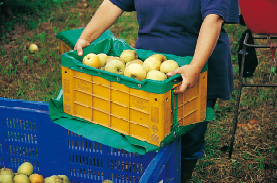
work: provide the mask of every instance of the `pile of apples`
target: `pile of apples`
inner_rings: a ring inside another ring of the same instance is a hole
[[[140,81],[144,79],[158,80],[161,81],[167,79],[167,73],[176,70],[179,66],[177,62],[173,60],[168,60],[164,55],[160,54],[155,54],[150,56],[143,61],[139,59],[137,54],[135,50],[127,49],[121,53],[120,57],[112,56],[108,56],[103,53],[98,54],[90,53],[85,56],[82,60],[83,64],[103,70],[108,72],[115,73],[136,79]]]
[[[0,171],[0,183],[69,183],[69,180],[67,176],[65,175],[53,175],[49,177],[43,178],[43,176],[39,174],[33,172],[33,166],[32,164],[28,162],[23,162],[18,168],[16,173],[13,172],[12,169],[6,168],[1,168]]]

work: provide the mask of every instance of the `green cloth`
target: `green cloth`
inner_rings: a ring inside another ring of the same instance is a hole
[[[73,49],[82,32],[85,29],[83,28],[80,28],[76,29],[68,30],[57,33],[56,38],[63,41],[70,47]],[[92,43],[94,43],[98,42],[104,39],[116,39],[112,32],[108,29],[97,39]]]
[[[110,81],[114,81],[119,83],[124,84],[128,87],[153,93],[165,93],[173,88],[174,84],[182,81],[181,75],[177,74],[163,81],[158,81],[146,79],[139,81],[133,78],[128,77],[114,73],[109,72],[100,70],[83,64],[82,61],[85,56],[90,53],[96,53],[94,54],[104,53],[110,56],[117,56],[119,57],[123,50],[130,49],[134,49],[129,45],[125,42],[115,39],[104,39],[87,47],[83,49],[84,53],[83,56],[78,56],[76,50],[72,50],[66,53],[61,56],[61,62],[62,66],[67,67],[73,70],[84,73],[104,78]],[[172,54],[162,54],[168,58],[176,61],[179,66],[186,65],[190,63],[192,59],[190,56],[184,57],[177,56]],[[150,50],[135,49],[140,59],[143,60],[156,53]],[[207,63],[201,72],[207,71]]]
[[[70,115],[63,112],[62,90],[59,96],[57,99],[51,99],[49,103],[50,119],[55,123],[62,126],[67,129],[88,139],[92,141],[95,141],[108,146],[115,148],[124,149],[130,152],[134,152],[143,155],[147,152],[154,151],[158,151],[158,150],[177,138],[180,135],[186,133],[201,123],[191,124],[193,125],[180,126],[180,131],[178,135],[174,135],[173,131],[169,134],[166,137],[161,143],[161,147],[156,146],[148,143],[144,141],[141,141],[127,135],[122,134],[113,130],[100,125],[91,123],[83,119],[76,117]],[[206,121],[212,121],[214,114],[213,108],[207,108],[207,114]]]

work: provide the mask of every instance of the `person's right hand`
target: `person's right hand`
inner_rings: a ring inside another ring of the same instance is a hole
[[[80,38],[79,38],[76,43],[74,49],[74,50],[78,50],[77,51],[78,56],[82,56],[83,54],[83,48],[84,48],[90,45],[90,44],[87,40]]]

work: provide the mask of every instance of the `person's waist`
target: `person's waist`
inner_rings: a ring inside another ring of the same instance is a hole
[[[157,29],[143,30],[143,29],[138,31],[138,35],[147,36],[158,36],[165,37],[163,36],[170,37],[193,37],[197,38],[198,36],[198,32],[192,32],[181,30],[180,31],[176,30],[172,29],[174,30],[161,30]]]
[[[188,37],[182,36],[174,36],[166,34],[156,34],[150,33],[152,34],[139,34],[136,43],[135,48],[140,49],[152,50],[156,52],[163,53],[173,54],[179,56],[191,56],[194,54],[197,38]]]

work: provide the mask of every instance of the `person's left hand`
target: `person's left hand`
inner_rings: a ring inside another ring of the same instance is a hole
[[[176,70],[166,74],[170,77],[176,74],[181,74],[182,78],[183,79],[181,84],[179,88],[176,89],[174,93],[177,94],[184,92],[185,90],[193,87],[196,83],[198,79],[201,72],[202,68],[198,67],[200,66],[194,66],[196,65],[188,64],[190,65],[185,65],[178,68]]]

